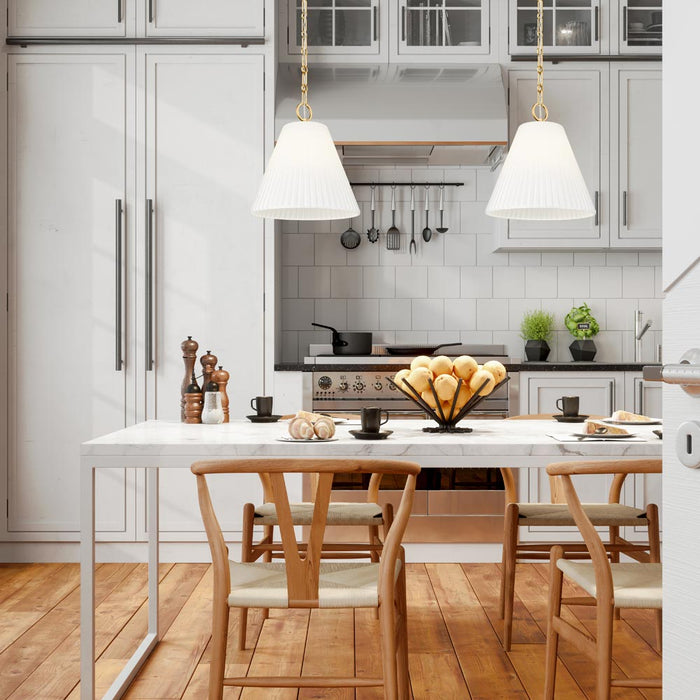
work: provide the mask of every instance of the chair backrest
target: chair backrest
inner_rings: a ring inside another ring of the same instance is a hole
[[[382,473],[372,473],[370,479],[367,492],[367,503],[378,503],[379,489],[382,477]],[[260,473],[259,477],[262,483],[265,503],[273,502],[272,486],[268,474]],[[318,486],[318,474],[313,472],[310,476],[310,481],[311,501],[314,502],[316,498],[316,494]]]
[[[215,596],[218,585],[227,590],[231,587],[226,545],[211,500],[206,478],[208,474],[257,473],[268,487],[277,512],[287,575],[288,602],[290,607],[317,607],[321,553],[333,478],[336,473],[391,474],[407,476],[399,507],[385,541],[380,561],[380,587],[388,575],[393,583],[393,574],[413,502],[417,475],[420,471],[419,464],[393,460],[315,459],[242,459],[198,462],[192,465],[191,470],[197,477],[199,503],[211,551],[215,577]],[[300,547],[295,534],[284,474],[318,474],[313,514],[305,550]]]
[[[605,548],[598,533],[583,508],[572,481],[572,475],[608,474],[621,475],[640,473],[662,473],[662,463],[661,459],[639,459],[635,460],[607,460],[553,463],[547,467],[547,474],[559,482],[571,513],[581,534],[592,561],[594,568],[598,598],[609,596],[612,603],[613,590],[610,563]]]

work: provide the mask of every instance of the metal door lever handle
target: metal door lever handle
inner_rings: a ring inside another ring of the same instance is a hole
[[[680,364],[645,366],[643,369],[643,378],[647,381],[661,381],[670,384],[676,384],[681,386],[689,395],[700,395],[700,349],[693,349],[688,351],[682,356]]]

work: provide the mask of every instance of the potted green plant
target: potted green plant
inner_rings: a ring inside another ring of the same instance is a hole
[[[533,310],[525,313],[521,323],[521,337],[526,341],[525,346],[525,352],[528,361],[546,361],[550,351],[548,341],[551,340],[554,321],[553,314],[540,310]]]
[[[569,347],[571,353],[574,361],[593,361],[597,351],[594,341],[591,339],[599,332],[600,328],[588,305],[584,303],[581,306],[572,308],[565,318],[565,326],[574,338],[574,340]]]

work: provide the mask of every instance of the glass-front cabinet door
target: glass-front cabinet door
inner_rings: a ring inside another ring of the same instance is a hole
[[[630,53],[634,54],[645,53],[661,53],[662,41],[662,0],[625,0],[620,3],[619,25],[620,29],[620,53]]]
[[[400,0],[399,54],[479,54],[488,53],[490,49],[489,22],[489,0]]]
[[[551,54],[600,54],[600,0],[544,0],[544,46],[549,48]],[[509,49],[511,54],[522,54],[535,53],[537,44],[537,0],[510,0]]]
[[[379,54],[379,0],[308,0],[308,50],[310,54]],[[301,0],[289,0],[289,25],[288,48],[290,54],[298,54],[301,46]]]

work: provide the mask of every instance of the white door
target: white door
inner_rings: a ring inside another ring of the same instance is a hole
[[[162,53],[145,55],[146,106],[145,200],[152,202],[153,278],[153,358],[145,358],[148,344],[139,346],[139,362],[145,360],[146,388],[146,418],[180,420],[180,389],[184,371],[180,343],[190,334],[199,344],[199,356],[209,349],[229,373],[230,417],[239,419],[250,413],[249,400],[263,389],[263,223],[249,212],[264,169],[263,56],[214,52],[203,54]],[[167,470],[161,474],[161,531],[189,532],[202,529],[192,474],[179,470]],[[221,526],[232,531],[240,528],[241,507],[250,494],[217,491],[231,518]],[[137,243],[137,254],[146,257],[147,239],[146,230]],[[138,327],[148,330],[146,317],[138,319]],[[225,426],[212,426],[212,430],[225,430]]]
[[[127,201],[127,117],[126,88],[131,59],[116,50],[109,55],[27,54],[9,56],[9,263],[9,390],[8,529],[15,533],[79,532],[79,443],[127,425],[127,395],[132,355],[128,342],[126,252],[129,248],[127,217],[117,209]],[[118,469],[98,472],[96,481],[98,529],[124,533],[126,529],[126,472]],[[119,234],[121,238],[122,266],[117,254]],[[119,303],[122,309],[121,318],[116,317]]]
[[[264,0],[183,0],[143,0],[146,11],[146,36],[239,36],[258,37],[263,35],[264,27]]]
[[[607,120],[609,72],[607,68],[596,70],[557,70],[547,67],[545,71],[545,83],[544,100],[549,110],[550,121],[563,124],[592,199],[598,206],[598,214],[594,217],[572,221],[540,222],[510,221],[503,228],[499,243],[504,247],[518,247],[538,249],[548,248],[607,247],[609,229],[605,212],[604,194],[608,186],[608,151]],[[509,71],[509,119],[511,140],[521,123],[532,121],[531,108],[536,99],[536,76],[533,70]]]
[[[611,162],[619,167],[617,181],[613,178],[613,192],[617,198],[616,207],[617,211],[616,222],[612,227],[611,246],[644,247],[658,247],[661,243],[661,141],[662,91],[661,70],[624,69],[615,72],[618,107],[618,131],[613,130],[613,139],[618,139],[617,158]]]
[[[127,32],[126,25],[134,19],[126,14],[132,7],[131,0],[8,0],[8,36],[125,36]]]
[[[697,50],[696,30],[700,23],[700,3],[666,3],[664,8],[663,119],[663,181],[664,303],[664,362],[677,363],[689,348],[700,348],[700,326],[696,321],[700,313],[700,237],[694,217],[687,215],[697,199],[697,180],[695,164],[700,158],[700,141],[688,138],[700,112],[700,92],[688,88],[688,66],[693,65]],[[695,698],[700,686],[700,667],[697,650],[700,646],[700,477],[700,469],[689,469],[681,465],[675,451],[675,441],[679,424],[687,420],[700,420],[700,399],[688,395],[676,386],[664,385],[664,468],[663,481],[665,521],[664,526],[664,698]]]

